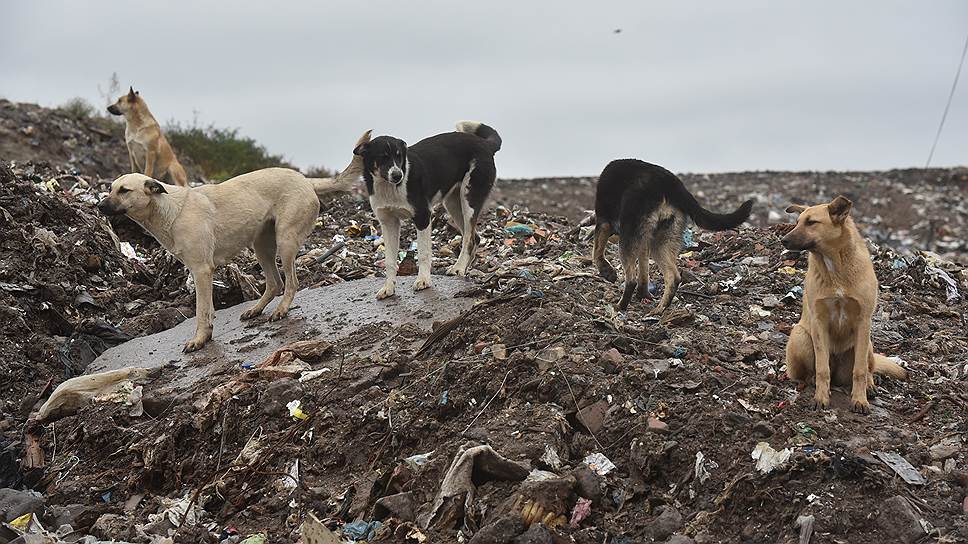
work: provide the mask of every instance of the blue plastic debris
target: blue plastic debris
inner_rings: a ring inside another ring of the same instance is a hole
[[[440,396],[438,403],[440,405],[447,405],[449,396],[449,390],[444,390]]]
[[[515,236],[524,237],[532,236],[534,234],[534,230],[530,226],[521,224],[517,224],[505,227],[505,231]]]
[[[528,270],[527,269],[523,269],[518,272],[518,276],[524,279],[531,280],[535,279],[534,275]]]
[[[681,346],[676,346],[673,353],[673,357],[676,358],[680,358],[684,357],[687,353],[688,352],[686,348]]]
[[[891,268],[895,270],[903,269],[908,267],[907,262],[902,258],[895,258],[891,264]]]
[[[381,238],[381,236],[377,235],[368,235],[364,237],[364,239],[370,241],[374,241]]]
[[[683,244],[684,248],[689,248],[694,247],[694,236],[693,232],[691,228],[686,228],[683,232],[682,236]]]
[[[374,521],[368,522],[363,520],[359,520],[351,523],[345,524],[341,530],[344,535],[356,540],[372,540],[375,536],[376,530],[382,526],[382,523],[378,521]]]

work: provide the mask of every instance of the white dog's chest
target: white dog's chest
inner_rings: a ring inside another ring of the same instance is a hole
[[[414,209],[407,199],[406,181],[397,186],[381,180],[374,180],[373,189],[373,193],[369,198],[371,208],[375,211],[379,210],[383,213],[390,214],[404,219],[413,217],[414,213]]]

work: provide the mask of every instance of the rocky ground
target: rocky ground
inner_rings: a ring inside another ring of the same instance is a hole
[[[57,384],[81,372],[94,356],[120,341],[169,328],[193,313],[193,295],[184,270],[130,222],[107,223],[93,205],[113,174],[55,158],[4,160],[0,175],[0,352],[0,522],[0,543],[27,531],[24,542],[321,542],[628,543],[641,542],[968,542],[968,420],[967,253],[964,245],[965,183],[962,169],[878,173],[764,173],[685,178],[711,208],[727,208],[751,195],[759,201],[755,224],[725,234],[695,231],[679,262],[685,278],[677,299],[661,320],[646,317],[650,301],[615,312],[621,285],[599,279],[588,261],[588,228],[577,225],[593,200],[590,182],[554,180],[503,183],[483,219],[480,257],[462,295],[478,303],[458,317],[425,330],[403,323],[375,323],[336,342],[324,338],[211,374],[182,391],[168,388],[173,368],[141,375],[120,395],[107,396],[40,426],[27,422]],[[816,202],[841,191],[853,197],[874,246],[874,263],[882,289],[873,332],[875,350],[901,359],[912,375],[907,382],[883,380],[869,416],[852,414],[842,391],[836,391],[831,411],[811,411],[812,387],[801,388],[784,377],[783,346],[798,315],[806,258],[781,251],[785,201]],[[380,274],[379,230],[358,193],[328,201],[298,263],[301,286],[321,286]],[[260,279],[254,257],[243,254],[217,277],[216,305],[226,307],[254,298]],[[438,216],[434,227],[435,273],[454,262],[457,234]],[[404,272],[414,272],[413,247],[405,243]]]

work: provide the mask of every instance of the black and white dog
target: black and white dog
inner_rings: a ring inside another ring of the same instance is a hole
[[[496,179],[494,155],[501,147],[502,139],[492,127],[476,122],[463,121],[456,124],[456,131],[432,136],[409,147],[403,140],[389,136],[380,136],[355,148],[353,153],[362,157],[364,164],[363,174],[371,207],[381,225],[385,249],[386,282],[376,295],[379,300],[394,295],[395,289],[401,220],[413,218],[417,232],[418,273],[414,286],[415,291],[431,287],[431,216],[434,205],[442,201],[452,224],[462,234],[462,247],[456,263],[447,270],[447,274],[465,276],[478,244],[476,228],[479,215]]]

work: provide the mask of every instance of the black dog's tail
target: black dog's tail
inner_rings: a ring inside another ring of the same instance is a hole
[[[754,200],[747,200],[733,212],[725,214],[715,213],[702,207],[692,194],[688,191],[678,178],[679,183],[674,185],[669,196],[673,204],[691,217],[700,228],[715,231],[734,229],[749,219]]]
[[[474,121],[459,121],[456,125],[456,131],[473,134],[485,140],[489,145],[494,153],[501,149],[502,139],[495,129],[482,123]]]

